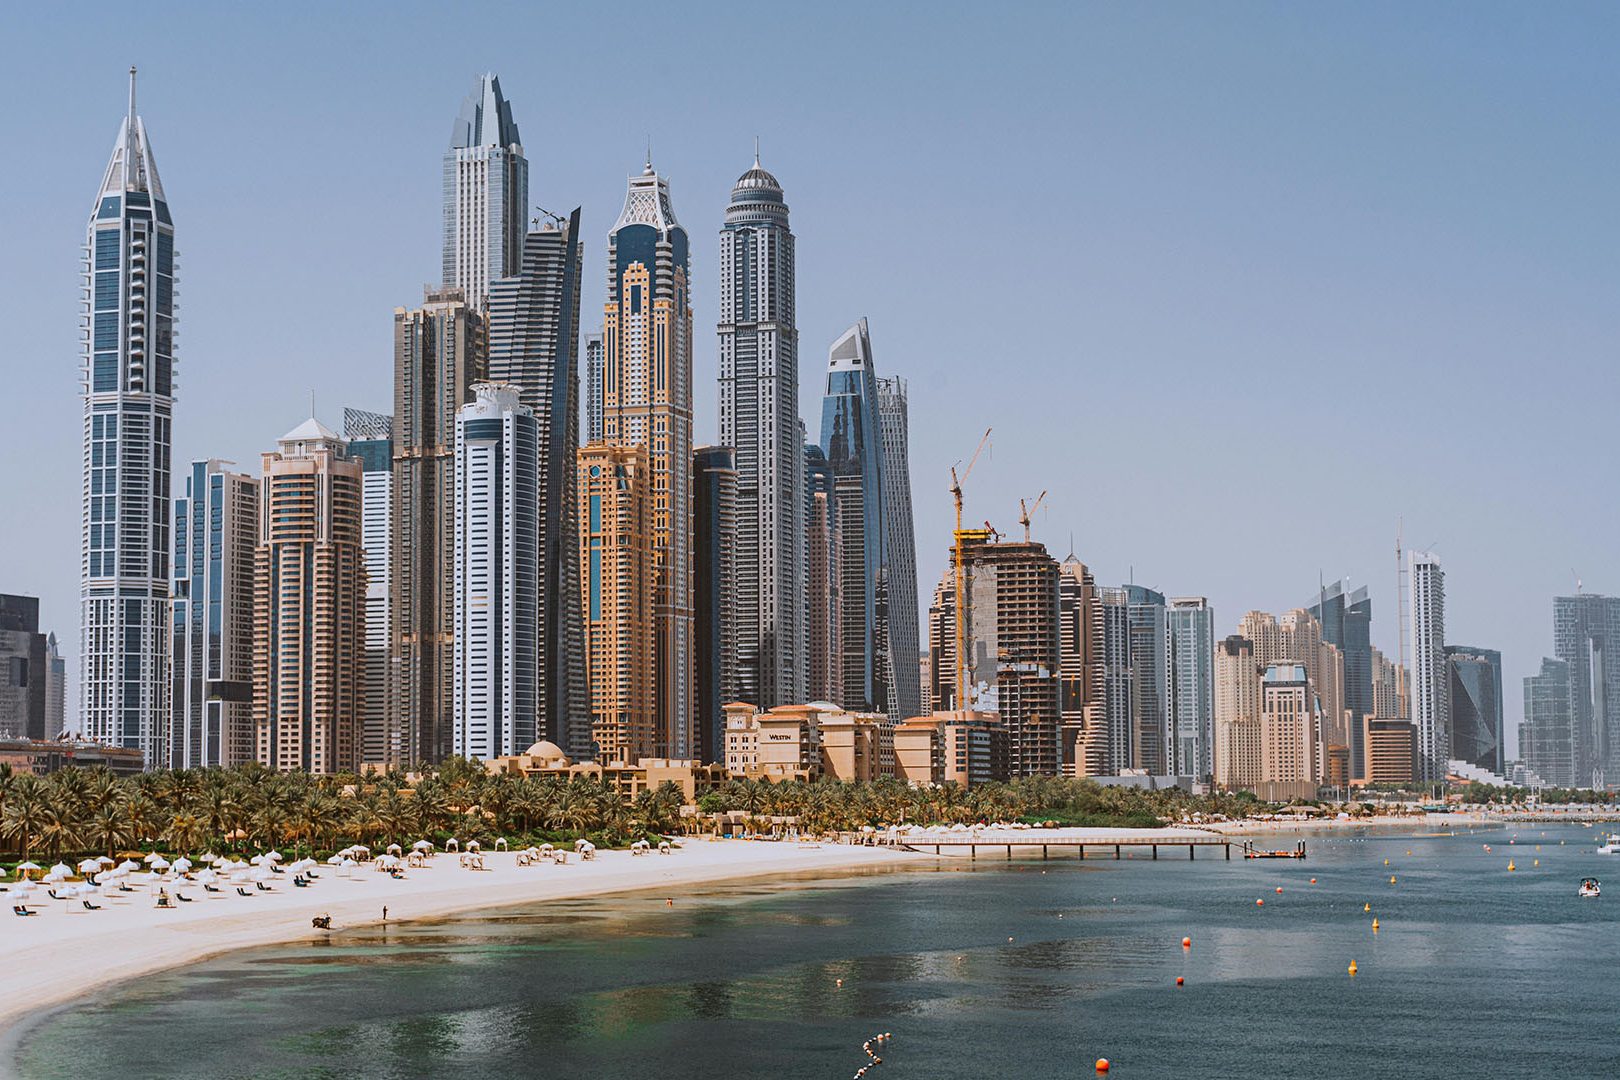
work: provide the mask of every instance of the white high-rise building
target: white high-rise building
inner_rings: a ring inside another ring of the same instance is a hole
[[[497,77],[487,72],[464,102],[454,125],[450,145],[444,157],[443,192],[443,286],[463,288],[468,307],[475,312],[483,310],[491,281],[519,273],[528,211],[528,171],[519,133]]]
[[[1167,643],[1166,695],[1167,711],[1165,762],[1170,775],[1187,775],[1203,780],[1213,775],[1214,711],[1214,635],[1213,612],[1206,598],[1171,598],[1166,611]]]
[[[539,433],[533,411],[520,403],[520,390],[507,384],[477,383],[474,401],[458,410],[456,426],[455,485],[454,690],[453,753],[482,760],[522,753],[536,741],[539,688],[539,636],[540,540],[537,493],[539,488]]]
[[[144,124],[135,111],[135,70],[130,69],[129,105],[90,217],[84,254],[83,387],[85,391],[81,587],[81,714],[84,734],[98,742],[143,751],[148,769],[167,763],[170,708],[170,511],[176,261],[173,224]]]
[[[1449,671],[1445,653],[1444,574],[1438,556],[1428,552],[1412,551],[1408,556],[1409,630],[1412,648],[1410,700],[1411,718],[1417,730],[1419,779],[1429,781],[1444,780],[1450,755],[1449,707]]]
[[[739,699],[766,708],[803,701],[807,687],[808,645],[805,606],[805,511],[803,445],[798,428],[798,376],[794,242],[782,189],[757,160],[735,183],[721,233],[719,344],[719,442],[735,450],[737,474],[735,561],[736,686]]]

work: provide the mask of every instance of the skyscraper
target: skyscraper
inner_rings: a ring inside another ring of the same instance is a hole
[[[1349,581],[1331,583],[1321,589],[1315,601],[1307,610],[1322,625],[1322,638],[1341,652],[1344,675],[1343,706],[1347,714],[1351,775],[1359,777],[1364,775],[1364,750],[1361,737],[1364,717],[1374,714],[1370,627],[1372,614],[1371,601],[1365,586],[1348,591]]]
[[[867,324],[863,317],[831,346],[822,418],[821,447],[833,476],[834,509],[843,547],[840,574],[843,702],[846,708],[884,712],[899,711],[890,686],[885,681],[890,665],[887,625],[888,551],[882,477],[882,443],[878,419],[877,388]]]
[[[1171,598],[1166,613],[1168,636],[1166,763],[1168,774],[1192,776],[1201,781],[1211,777],[1213,770],[1214,709],[1214,635],[1213,612],[1205,598]]]
[[[529,232],[524,239],[522,273],[492,283],[489,304],[489,378],[514,387],[536,422],[539,442],[538,505],[539,537],[539,737],[553,741],[579,758],[589,751],[589,715],[580,606],[577,470],[579,416],[578,337],[581,271],[580,212],[577,207],[567,219],[550,219]]]
[[[312,417],[279,440],[277,451],[262,455],[260,542],[255,555],[255,599],[253,709],[258,761],[271,769],[330,774],[359,768],[358,724],[364,708],[365,569],[362,542],[362,471],[360,463],[346,456],[343,439]]]
[[[255,478],[228,470],[224,461],[194,461],[186,478],[185,494],[174,502],[175,554],[173,594],[173,727],[169,739],[171,768],[229,767],[255,759],[252,704],[255,553],[259,542],[259,489]]]
[[[85,249],[84,420],[81,593],[81,722],[89,739],[143,751],[148,769],[167,761],[171,687],[169,683],[170,463],[172,432],[176,261],[174,228],[146,129],[135,108],[135,70],[131,68],[128,113],[120,129],[88,225]]]
[[[393,591],[393,626],[390,643],[390,679],[394,696],[387,742],[406,746],[409,765],[435,764],[451,753],[453,708],[454,542],[454,447],[456,411],[473,398],[472,384],[484,380],[487,368],[483,319],[467,305],[460,289],[429,290],[421,309],[396,309],[394,321],[395,391],[394,485],[390,583]]]
[[[1261,784],[1267,798],[1313,798],[1322,775],[1318,766],[1318,748],[1317,713],[1305,666],[1301,664],[1274,664],[1267,667],[1261,681]]]
[[[1445,598],[1444,575],[1439,558],[1431,553],[1414,551],[1409,553],[1409,635],[1412,645],[1410,704],[1418,740],[1418,779],[1424,781],[1444,781],[1451,753],[1449,693],[1450,681],[1444,651],[1445,625]]]
[[[539,425],[532,411],[521,403],[518,388],[500,383],[481,383],[474,386],[475,400],[459,409],[456,422],[455,484],[454,701],[453,753],[484,760],[522,753],[538,739],[540,602]]]
[[[1263,762],[1261,668],[1256,662],[1253,643],[1239,635],[1232,635],[1218,643],[1215,653],[1214,676],[1214,710],[1215,744],[1213,771],[1215,785],[1228,790],[1253,789],[1263,778]]]
[[[444,154],[442,286],[462,288],[469,308],[479,313],[486,303],[490,281],[519,273],[528,202],[528,172],[518,129],[495,74],[484,74],[464,102],[453,126],[449,149]]]
[[[1451,746],[1452,758],[1464,761],[1500,776],[1504,773],[1501,655],[1499,651],[1462,645],[1446,645],[1445,652],[1448,664]]]
[[[1133,584],[1124,586],[1128,620],[1131,708],[1134,746],[1131,767],[1145,770],[1151,775],[1165,775],[1167,767],[1169,658],[1167,654],[1168,632],[1165,596],[1160,592]]]
[[[604,312],[603,442],[617,447],[646,447],[651,550],[655,569],[652,604],[655,637],[656,717],[660,754],[683,759],[691,756],[694,715],[691,525],[692,371],[688,239],[674,216],[666,180],[655,173],[649,159],[641,175],[629,178],[625,205],[609,237],[609,290]]]
[[[809,700],[843,704],[843,691],[841,575],[843,550],[836,512],[834,475],[819,447],[808,443],[803,448],[806,470],[806,511],[807,533],[806,554],[807,596],[808,684],[806,696]]]
[[[911,672],[917,668],[918,648],[916,550],[909,467],[909,411],[906,381],[896,378],[877,378],[877,415],[882,453],[881,479],[885,521],[888,651],[892,685],[889,711],[892,718],[903,719],[919,714],[921,689],[913,683]]]
[[[660,755],[662,743],[656,710],[655,621],[652,603],[656,573],[652,544],[652,482],[646,445],[619,446],[597,442],[579,450],[584,615],[593,758],[605,763],[634,763],[643,757]]]
[[[1520,754],[1527,766],[1546,783],[1556,787],[1575,787],[1588,782],[1577,770],[1577,751],[1571,689],[1573,681],[1570,666],[1566,661],[1543,658],[1539,674],[1525,677],[1523,685],[1524,719],[1519,732]]]
[[[1554,655],[1569,667],[1575,782],[1581,786],[1602,786],[1612,778],[1620,780],[1620,598],[1582,593],[1554,598]]]
[[[1107,775],[1108,745],[1104,723],[1104,666],[1102,660],[1102,613],[1097,587],[1091,571],[1071,553],[1059,566],[1059,624],[1061,667],[1060,702],[1064,763],[1066,770],[1077,776]]]
[[[0,594],[0,738],[21,739],[42,739],[46,737],[48,672],[46,635],[39,632],[39,600],[34,597]]]
[[[1126,588],[1102,587],[1098,589],[1103,694],[1101,731],[1106,749],[1102,775],[1116,775],[1127,769],[1143,768],[1136,718],[1138,705],[1133,664],[1132,604]]]
[[[694,520],[693,525],[695,645],[695,694],[697,722],[694,732],[694,755],[704,763],[724,762],[725,753],[725,705],[739,700],[738,625],[736,606],[738,483],[737,456],[730,446],[695,447],[693,461]]]
[[[348,408],[344,410],[344,433],[349,455],[362,466],[362,541],[366,571],[364,656],[365,676],[364,704],[360,721],[360,754],[363,765],[392,769],[405,766],[412,759],[399,727],[388,722],[394,701],[389,654],[392,622],[393,416]]]
[[[602,330],[588,332],[585,338],[585,360],[586,404],[585,408],[586,442],[600,442],[603,437],[603,377],[604,350]]]
[[[46,688],[46,706],[45,738],[50,739],[60,738],[66,727],[66,660],[60,654],[56,633],[47,634],[46,660],[48,671],[48,680]]]
[[[794,240],[781,186],[756,160],[734,185],[721,232],[719,342],[719,442],[735,449],[737,477],[736,593],[735,597],[738,697],[765,709],[805,700],[807,645],[803,597],[805,588],[803,444],[798,432],[798,338],[795,320]]]

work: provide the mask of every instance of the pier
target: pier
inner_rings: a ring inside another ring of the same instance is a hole
[[[1049,859],[1055,854],[1072,853],[1080,858],[1095,857],[1121,859],[1127,849],[1146,852],[1152,860],[1159,860],[1162,848],[1166,857],[1179,857],[1184,849],[1188,860],[1196,860],[1199,848],[1212,856],[1217,848],[1224,859],[1230,861],[1234,839],[1223,834],[1190,829],[1157,829],[905,830],[867,834],[842,833],[843,842],[894,847],[903,850],[976,859],[981,852],[1011,860],[1015,853],[1031,857],[1038,849],[1041,859]]]

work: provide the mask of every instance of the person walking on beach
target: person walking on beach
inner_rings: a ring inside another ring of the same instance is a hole
[[[386,922],[388,917],[388,908],[385,904],[382,908],[382,921]]]

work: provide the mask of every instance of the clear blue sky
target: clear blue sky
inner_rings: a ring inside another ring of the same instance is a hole
[[[1394,652],[1394,527],[1446,559],[1450,640],[1503,649],[1510,721],[1519,713],[1520,680],[1550,648],[1551,598],[1580,573],[1590,591],[1620,592],[1620,500],[1616,499],[1620,277],[1620,9],[1608,4],[899,4],[572,6],[355,4],[261,6],[42,5],[10,12],[0,83],[0,293],[8,297],[0,590],[41,595],[44,618],[76,652],[79,533],[78,258],[85,224],[124,106],[126,67],[141,66],[140,100],[180,235],[182,304],[175,462],[219,455],[248,466],[306,414],[310,390],[329,423],[345,404],[390,409],[391,313],[439,275],[441,157],[456,110],[480,70],[499,72],[526,141],[533,201],[555,210],[583,204],[588,247],[584,320],[600,315],[605,238],[648,137],[693,245],[699,438],[715,436],[716,233],[732,180],[750,164],[753,136],[786,189],[797,237],[803,404],[814,432],[827,345],[857,316],[870,317],[879,372],[909,378],[922,599],[944,567],[949,525],[947,470],[993,424],[994,450],[970,483],[968,517],[1014,530],[1018,498],[1051,489],[1035,531],[1059,556],[1073,546],[1107,584],[1133,578],[1177,595],[1208,595],[1225,634],[1249,608],[1283,611],[1309,598],[1321,572],[1371,584],[1377,644]]]

